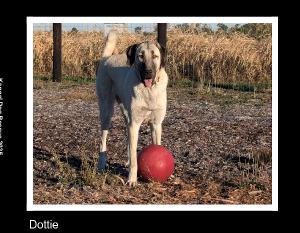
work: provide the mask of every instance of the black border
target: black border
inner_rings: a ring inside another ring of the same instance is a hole
[[[100,231],[112,228],[114,230],[118,229],[122,230],[126,229],[137,228],[140,223],[145,224],[147,230],[157,230],[157,223],[164,227],[159,229],[168,230],[179,225],[184,221],[191,224],[185,224],[187,231],[189,226],[193,226],[198,224],[209,225],[215,230],[224,230],[229,223],[235,225],[245,222],[251,223],[253,218],[255,218],[255,224],[259,226],[260,230],[268,230],[270,226],[266,223],[266,215],[272,219],[277,219],[280,212],[268,211],[220,211],[138,211],[30,211],[26,211],[26,204],[27,200],[26,195],[26,145],[26,127],[27,123],[26,114],[26,79],[23,78],[27,76],[26,52],[27,48],[26,17],[32,15],[28,15],[14,19],[18,26],[17,29],[8,24],[4,25],[3,30],[10,36],[0,36],[5,56],[1,64],[0,75],[5,77],[5,82],[3,89],[5,88],[5,105],[3,109],[5,116],[9,116],[10,131],[9,133],[6,123],[2,128],[5,139],[4,158],[0,157],[1,163],[6,164],[4,169],[0,169],[2,177],[12,176],[3,180],[2,186],[7,190],[1,193],[2,201],[9,200],[10,212],[2,221],[18,228],[22,231],[29,231],[29,219],[58,221],[60,225],[58,232],[66,232],[66,230],[83,230],[88,232],[89,229]],[[261,16],[277,16],[273,15],[258,14]],[[185,16],[197,16],[194,14],[190,15],[182,13]],[[102,16],[113,16],[102,13]],[[211,14],[210,16],[223,16]],[[267,221],[270,225],[275,223]],[[275,222],[276,225],[281,221]],[[247,14],[243,16],[252,16]],[[9,92],[7,90],[11,88]]]

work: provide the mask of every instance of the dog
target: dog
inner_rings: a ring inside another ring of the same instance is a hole
[[[167,99],[167,92],[168,76],[165,70],[165,48],[158,43],[149,41],[129,46],[125,52],[121,54],[115,54],[118,32],[110,31],[107,37],[103,53],[96,72],[96,91],[98,98],[102,135],[98,165],[98,169],[102,172],[105,167],[106,142],[109,128],[111,123],[115,100],[119,103],[127,125],[128,137],[127,144],[129,172],[127,184],[133,187],[137,185],[137,148],[139,128],[145,119],[149,119],[153,144],[161,145],[162,123],[166,115]]]

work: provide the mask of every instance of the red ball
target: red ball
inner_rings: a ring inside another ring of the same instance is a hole
[[[174,170],[174,159],[171,152],[169,151],[164,147],[160,145],[156,145],[152,144],[143,149],[139,154],[138,159],[138,174],[144,178],[148,180],[156,181],[161,182],[165,182],[172,174]]]

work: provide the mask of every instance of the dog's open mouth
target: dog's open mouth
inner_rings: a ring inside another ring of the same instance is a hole
[[[152,87],[152,80],[153,82],[152,78],[148,79],[144,79],[144,85],[149,88]]]

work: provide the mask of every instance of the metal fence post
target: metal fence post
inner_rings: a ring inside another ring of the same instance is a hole
[[[62,27],[61,23],[53,23],[53,82],[60,82],[61,80],[61,67],[62,55],[61,51],[62,43],[62,37],[61,32],[62,34]]]

